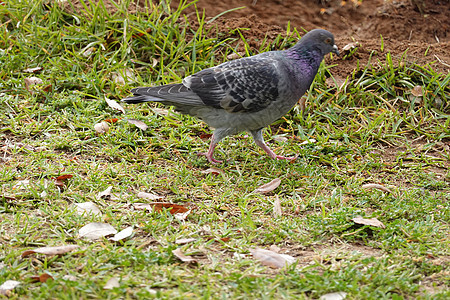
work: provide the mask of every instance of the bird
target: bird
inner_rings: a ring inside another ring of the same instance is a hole
[[[208,151],[197,155],[204,155],[211,164],[219,164],[223,162],[214,158],[214,151],[217,145],[223,138],[246,131],[251,134],[256,144],[273,159],[282,160],[292,160],[297,157],[287,157],[275,154],[265,142],[263,136],[263,129],[289,112],[308,89],[314,80],[324,56],[331,52],[339,56],[339,50],[335,43],[333,34],[323,29],[313,29],[307,33],[293,46],[285,50],[270,51],[251,56],[228,61],[200,71],[184,78],[181,83],[173,83],[160,86],[140,87],[131,90],[132,95],[121,100],[126,103],[134,104],[146,102],[157,102],[168,106],[172,106],[180,113],[197,117],[214,129]]]

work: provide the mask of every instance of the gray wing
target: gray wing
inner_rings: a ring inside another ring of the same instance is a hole
[[[265,108],[272,102],[277,100],[279,76],[277,69],[277,61],[270,57],[265,57],[257,56],[255,57],[249,57],[227,62],[215,67],[201,71],[188,77],[183,80],[183,84],[195,93],[203,102],[206,105],[225,110],[232,113],[239,112],[256,112]]]

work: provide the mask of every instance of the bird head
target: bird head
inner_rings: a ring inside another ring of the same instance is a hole
[[[339,56],[340,54],[338,48],[335,44],[334,37],[329,31],[321,29],[314,29],[309,32],[301,38],[300,43],[304,45],[313,46],[321,51],[322,55],[325,55],[331,52]]]

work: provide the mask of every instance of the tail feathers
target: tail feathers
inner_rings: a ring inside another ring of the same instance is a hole
[[[122,102],[134,104],[146,102],[159,102],[167,105],[171,105],[177,107],[181,105],[196,106],[204,106],[204,103],[198,95],[182,84],[170,84],[161,86],[153,87],[145,87],[135,88],[130,91],[134,95],[121,100]]]
[[[146,95],[135,95],[137,96],[132,96],[122,99],[121,102],[129,103],[130,104],[134,104],[146,102],[158,102],[163,101],[163,99]]]

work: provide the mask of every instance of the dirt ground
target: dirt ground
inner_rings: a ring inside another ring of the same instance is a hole
[[[204,10],[207,17],[212,18],[225,11],[239,7],[244,8],[230,12],[219,18],[213,23],[221,33],[231,32],[235,28],[247,28],[243,33],[251,46],[258,47],[261,40],[265,38],[274,39],[279,33],[284,34],[289,23],[291,28],[295,27],[300,32],[317,28],[323,28],[332,32],[336,38],[336,43],[340,49],[351,43],[358,43],[357,53],[349,59],[337,58],[331,63],[337,63],[339,67],[333,68],[334,75],[345,77],[351,74],[356,67],[356,59],[363,66],[367,64],[371,53],[376,59],[372,59],[372,63],[378,59],[383,63],[384,55],[373,55],[375,53],[390,52],[395,62],[399,61],[403,54],[407,50],[406,63],[418,63],[422,65],[431,64],[435,70],[447,74],[450,70],[450,0],[400,0],[396,1],[382,0],[359,1],[355,0],[346,1],[334,0],[247,0],[243,1],[239,0],[200,0],[195,4],[200,10]],[[172,1],[172,7],[178,6],[178,1]],[[187,10],[187,14],[194,11],[193,7]]]
[[[372,55],[371,63],[375,65],[385,59],[384,53],[390,52],[395,64],[402,59],[404,63],[417,63],[421,65],[431,64],[434,70],[448,75],[450,68],[450,0],[301,0],[198,0],[195,5],[200,11],[204,11],[209,20],[228,10],[233,10],[217,18],[209,24],[223,35],[236,36],[235,28],[246,28],[241,32],[251,47],[258,49],[263,39],[273,40],[280,34],[285,35],[289,23],[291,30],[295,27],[300,33],[316,28],[325,28],[335,35],[337,45],[341,49],[347,45],[357,43],[357,52],[349,58],[344,56],[334,58],[332,62],[328,59],[328,63],[337,64],[332,75],[344,78],[351,74],[358,65],[365,66]],[[146,0],[138,0],[129,6],[129,11],[145,10]],[[195,28],[195,7],[191,6],[184,11]],[[70,5],[66,2],[65,7],[70,11],[72,5],[78,10],[84,10],[80,0],[73,0]],[[117,7],[108,1],[104,0],[105,6],[113,12]],[[180,0],[171,0],[172,8],[178,7]],[[406,50],[406,57],[402,57]]]

